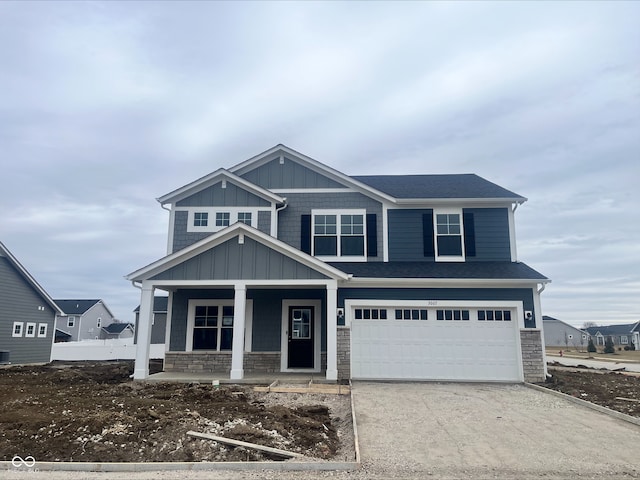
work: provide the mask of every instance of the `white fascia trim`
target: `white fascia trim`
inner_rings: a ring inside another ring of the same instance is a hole
[[[355,278],[355,277],[346,282],[340,284],[340,287],[346,288],[367,287],[378,288],[385,287],[394,288],[392,287],[405,288],[409,287],[418,288],[431,288],[444,287],[449,288],[454,287],[459,288],[463,288],[467,287],[472,288],[516,287],[527,288],[544,282],[540,280],[526,279],[450,279],[444,278],[440,279],[428,278]]]
[[[485,205],[490,206],[503,205],[509,207],[514,204],[521,204],[527,201],[525,197],[503,198],[457,198],[401,198],[395,199],[395,203],[399,206],[414,207],[424,207],[428,205],[455,205],[459,204],[479,206]]]
[[[318,279],[312,280],[146,280],[144,283],[159,289],[166,287],[220,287],[233,288],[237,286],[244,286],[248,288],[257,287],[291,287],[326,286],[335,280],[329,279],[324,280]]]
[[[241,175],[271,160],[271,155],[281,151],[292,157],[292,160],[302,164],[317,173],[322,174],[359,192],[378,200],[395,201],[394,197],[384,193],[354,179],[314,159],[281,144],[279,144],[264,152],[230,168],[228,170],[237,175]]]
[[[41,295],[44,299],[55,312],[60,315],[64,315],[64,312],[60,308],[44,289],[38,283],[13,255],[1,241],[0,244],[0,250],[12,264],[23,276]]]
[[[335,280],[348,280],[349,275],[311,256],[292,247],[285,243],[258,230],[241,223],[237,223],[196,243],[129,274],[125,278],[130,281],[141,281],[179,264],[204,252],[236,236],[243,234],[304,265],[330,277]]]
[[[305,194],[314,193],[318,194],[331,193],[361,193],[350,188],[347,187],[343,188],[293,188],[271,189],[270,191],[274,193],[283,194]]]
[[[220,181],[227,180],[248,191],[273,203],[284,203],[284,199],[268,190],[265,189],[242,178],[223,168],[221,168],[182,187],[156,199],[160,204],[175,203],[201,190],[217,183]]]

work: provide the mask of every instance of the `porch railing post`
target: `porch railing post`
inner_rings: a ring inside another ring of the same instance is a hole
[[[327,318],[327,360],[326,379],[333,381],[337,380],[338,373],[337,368],[337,284],[327,284],[327,306],[326,310]]]
[[[235,285],[234,306],[234,315],[231,370],[230,375],[230,379],[235,380],[243,379],[244,375],[243,365],[244,347],[245,320],[246,304],[246,284]]]

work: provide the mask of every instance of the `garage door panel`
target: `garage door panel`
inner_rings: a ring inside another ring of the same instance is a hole
[[[431,314],[427,320],[353,320],[351,339],[352,377],[366,379],[425,379],[442,380],[515,381],[522,380],[519,357],[519,331],[515,321],[479,321],[474,318],[467,320],[435,320],[436,316]]]

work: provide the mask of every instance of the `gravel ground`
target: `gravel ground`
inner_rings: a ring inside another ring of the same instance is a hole
[[[360,470],[349,472],[210,471],[202,472],[93,473],[77,472],[0,472],[0,477],[10,479],[43,478],[55,480],[70,479],[201,479],[317,479],[332,478],[357,480],[391,478],[420,479],[424,478],[451,479],[515,478],[519,479],[620,478],[640,478],[638,447],[640,443],[640,427],[621,421],[550,395],[519,385],[453,384],[419,383],[412,384],[356,383],[354,387],[358,426],[363,464]]]

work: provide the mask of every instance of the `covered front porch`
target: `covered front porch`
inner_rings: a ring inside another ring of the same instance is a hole
[[[282,373],[300,373],[322,375],[326,381],[338,380],[337,299],[338,282],[350,278],[345,273],[244,224],[237,224],[127,276],[141,291],[140,311],[134,379],[149,379],[148,361],[155,290],[161,290],[169,292],[166,331],[165,373],[223,376],[234,381],[244,380],[247,374]]]

